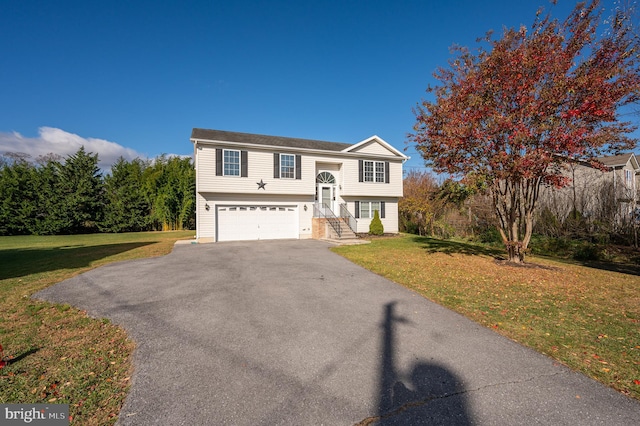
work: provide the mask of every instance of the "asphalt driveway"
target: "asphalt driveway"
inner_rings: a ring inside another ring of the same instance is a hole
[[[137,343],[131,391],[119,416],[120,425],[353,425],[368,419],[377,425],[466,424],[633,425],[640,419],[640,404],[537,353],[500,336],[330,252],[328,243],[305,240],[179,245],[169,256],[107,265],[41,291],[36,298],[73,304],[97,317],[105,317],[124,327]]]

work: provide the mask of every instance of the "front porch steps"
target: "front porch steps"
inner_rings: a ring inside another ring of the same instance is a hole
[[[341,218],[340,218],[339,222],[337,222],[340,228],[340,237],[331,225],[327,223],[328,239],[335,240],[354,240],[358,238],[354,232],[350,228],[348,224]]]

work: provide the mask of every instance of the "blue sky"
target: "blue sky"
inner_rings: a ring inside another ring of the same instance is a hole
[[[100,1],[0,0],[0,151],[30,152],[34,156],[52,151],[64,154],[75,152],[80,144],[99,154],[104,168],[117,157],[154,157],[162,153],[191,155],[190,132],[195,127],[354,143],[376,134],[402,151],[414,121],[412,109],[424,96],[427,85],[435,83],[432,72],[447,63],[453,43],[473,47],[486,31],[531,24],[540,5],[563,19],[577,2],[561,0],[553,7],[548,0],[350,1],[241,1]],[[423,160],[409,146],[407,168],[423,169]],[[615,0],[605,0],[602,7],[611,11]]]

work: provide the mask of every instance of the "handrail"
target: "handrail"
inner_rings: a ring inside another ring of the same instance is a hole
[[[347,205],[346,203],[342,203],[341,205],[340,203],[340,217],[348,220],[346,220],[346,221],[350,229],[355,233],[356,233],[357,224],[357,220],[355,218],[348,210]]]
[[[320,208],[320,204],[316,202],[314,205],[314,217],[322,217],[326,218],[329,223],[337,234],[339,239],[341,237],[342,231],[340,224],[340,220],[333,212],[330,208],[324,205],[322,211]]]

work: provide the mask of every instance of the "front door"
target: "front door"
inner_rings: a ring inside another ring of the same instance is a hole
[[[323,184],[319,184],[318,190],[319,198],[319,204],[324,214],[327,209],[331,209],[335,214],[334,205],[334,185]]]

